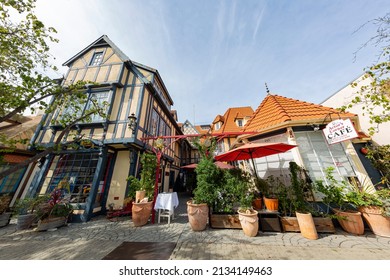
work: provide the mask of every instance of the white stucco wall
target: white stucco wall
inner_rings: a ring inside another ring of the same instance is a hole
[[[368,85],[372,82],[371,78],[362,79],[363,75],[352,82],[358,82],[358,86],[352,88],[351,83],[346,86],[337,92],[321,103],[324,106],[336,108],[340,108],[341,106],[349,104],[354,97],[356,92],[363,86]],[[379,145],[383,145],[390,144],[390,133],[388,133],[390,130],[390,123],[384,123],[379,126],[379,131],[372,136],[372,141]],[[364,115],[363,104],[356,104],[348,111],[356,114],[359,116],[359,120],[362,131],[368,135],[368,128],[372,126],[370,123],[368,114]],[[382,111],[379,107],[377,111]]]

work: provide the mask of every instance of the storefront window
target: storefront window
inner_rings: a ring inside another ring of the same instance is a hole
[[[334,174],[333,174],[336,180],[343,180],[347,181],[357,177],[356,176],[355,172],[342,144],[339,143],[328,145],[321,131],[316,132],[295,132],[296,139],[298,144],[298,148],[304,164],[310,175],[313,180],[325,180],[325,169],[328,167],[335,167]]]
[[[51,168],[52,172],[49,172],[46,180],[49,180],[49,184],[44,192],[49,193],[63,180],[67,180],[69,183],[69,191],[71,194],[71,200],[75,203],[84,203],[90,192],[98,161],[98,153],[83,153],[81,154],[64,154],[58,157],[54,160]]]

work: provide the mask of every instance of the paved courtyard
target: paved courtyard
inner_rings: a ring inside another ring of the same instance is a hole
[[[174,242],[176,246],[168,259],[175,260],[315,260],[390,260],[390,238],[378,237],[367,230],[363,236],[354,236],[346,233],[338,228],[336,234],[319,234],[319,240],[309,240],[304,238],[298,233],[287,233],[261,232],[255,237],[246,237],[240,229],[215,229],[209,228],[201,232],[193,232],[188,223],[185,201],[189,198],[180,194],[180,204],[177,210],[175,219],[168,225],[166,219],[159,224],[148,224],[142,227],[134,227],[130,217],[120,217],[115,220],[111,221],[102,216],[93,219],[86,223],[73,223],[53,231],[39,232],[32,230],[16,230],[16,221],[12,220],[10,225],[0,229],[0,259],[5,260],[101,260],[123,242]]]

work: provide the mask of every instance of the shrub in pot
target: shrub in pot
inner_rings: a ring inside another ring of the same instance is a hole
[[[343,230],[349,233],[357,235],[362,235],[364,232],[364,225],[361,213],[357,210],[355,206],[347,199],[347,194],[352,186],[343,181],[339,182],[335,179],[332,173],[334,169],[333,167],[329,167],[325,170],[327,183],[319,180],[315,182],[315,186],[318,191],[324,195],[322,199],[329,209],[333,211]]]
[[[390,189],[383,189],[378,191],[370,192],[369,188],[365,187],[361,188],[361,189],[356,186],[346,194],[347,201],[355,206],[362,215],[364,219],[367,223],[372,232],[377,235],[385,237],[390,237]]]
[[[141,166],[140,179],[134,176],[130,176],[126,179],[129,181],[129,189],[127,195],[127,197],[135,199],[132,205],[132,219],[134,226],[141,226],[145,225],[148,221],[152,212],[153,204],[154,188],[155,178],[155,174],[157,163],[156,155],[152,154],[145,153],[141,155]]]
[[[221,178],[223,178],[223,171],[216,166],[213,161],[213,156],[216,146],[216,140],[210,136],[202,139],[196,139],[192,142],[199,150],[201,158],[195,170],[197,177],[197,182],[195,190],[193,190],[193,198],[187,202],[187,211],[190,227],[195,231],[203,231],[207,226],[209,214],[209,207],[215,200],[215,194],[214,189],[221,184]]]
[[[247,189],[248,184],[242,181],[241,188],[243,190],[240,202],[240,206],[238,210],[239,218],[244,234],[249,237],[253,237],[257,236],[259,228],[258,215],[258,211],[254,210],[252,207],[253,196],[253,192]]]
[[[17,219],[17,229],[20,230],[29,229],[32,225],[38,221],[36,213],[38,206],[47,201],[50,195],[40,195],[42,196],[37,196],[33,198],[28,198],[18,199],[15,204],[13,208],[13,214]]]

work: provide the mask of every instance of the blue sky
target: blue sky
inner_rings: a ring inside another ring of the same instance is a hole
[[[211,0],[105,0],[55,0],[38,0],[37,14],[44,23],[57,29],[60,42],[52,47],[51,51],[58,66],[105,33],[130,59],[157,69],[174,101],[173,109],[177,110],[180,123],[188,120],[196,124],[211,123],[217,114],[222,114],[230,107],[251,106],[255,110],[266,95],[265,82],[272,93],[309,102],[319,103],[361,75],[365,67],[373,63],[379,50],[371,45],[359,51],[355,61],[354,54],[362,44],[375,34],[374,26],[368,25],[356,32],[361,25],[390,11],[390,2],[386,0],[346,0],[342,1],[330,0],[282,0],[236,0],[215,1]],[[66,68],[60,67],[59,74],[66,73]]]

